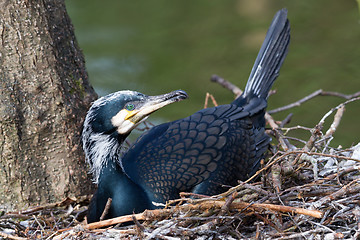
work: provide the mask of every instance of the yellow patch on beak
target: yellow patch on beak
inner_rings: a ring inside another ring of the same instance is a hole
[[[127,113],[126,118],[125,116],[125,120],[130,120],[128,119],[132,117],[137,113],[135,111],[131,111],[125,110]]]

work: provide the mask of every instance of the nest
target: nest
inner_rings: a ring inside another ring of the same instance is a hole
[[[346,104],[359,99],[360,92],[353,95],[344,95],[337,93],[327,93],[320,90],[294,103],[274,111],[290,108],[318,95],[333,95],[347,98],[345,102],[330,110],[314,128],[299,127],[287,128],[282,127],[286,121],[278,123],[267,113],[266,118],[270,126],[268,133],[275,137],[278,143],[272,146],[271,153],[258,172],[250,179],[217,196],[201,196],[189,193],[183,193],[180,199],[170,201],[163,209],[149,210],[139,214],[129,215],[89,224],[83,223],[90,197],[67,198],[62,202],[40,206],[17,212],[4,213],[0,218],[0,237],[12,239],[114,239],[261,239],[360,239],[360,144],[347,149],[334,148],[329,145],[342,117]],[[296,139],[304,143],[302,147],[296,147],[291,143],[294,139],[287,136],[293,129],[303,129],[312,133],[309,140]],[[231,89],[234,93],[239,94],[239,89],[220,78],[214,76],[213,80]],[[334,113],[334,117],[330,128],[325,132],[323,126],[327,118]],[[209,94],[205,103],[212,98]]]

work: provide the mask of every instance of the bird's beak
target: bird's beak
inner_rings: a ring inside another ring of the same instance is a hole
[[[143,104],[139,108],[128,112],[127,117],[126,115],[125,120],[128,120],[135,124],[139,123],[141,121],[146,118],[152,113],[161,108],[172,103],[184,100],[184,99],[188,98],[188,96],[186,92],[181,90],[177,90],[166,94],[155,96],[147,96]]]

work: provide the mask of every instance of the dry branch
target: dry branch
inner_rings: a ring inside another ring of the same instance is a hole
[[[230,82],[216,75],[213,75],[210,80],[214,82],[219,84],[225,88],[231,91],[236,96],[240,96],[242,94],[242,90],[238,87]]]
[[[218,106],[218,105],[213,95],[209,93],[206,93],[205,101],[204,105],[204,109],[208,108],[208,102],[209,98],[211,99],[214,106]]]
[[[360,92],[356,92],[356,93],[350,95],[346,95],[341,93],[335,92],[328,92],[324,91],[321,89],[318,90],[299,100],[295,102],[282,107],[277,108],[272,110],[268,110],[269,114],[272,114],[287,110],[292,108],[297,107],[306,102],[316,97],[317,96],[334,96],[346,99],[348,100],[359,97],[360,96]]]
[[[340,122],[345,110],[345,106],[343,104],[337,111],[334,117],[334,120],[330,127],[325,134],[323,138],[326,139],[333,135],[335,132],[340,123]]]
[[[112,198],[108,198],[107,202],[103,211],[103,212],[100,217],[100,221],[104,220],[106,216],[107,215],[109,210],[111,206],[112,200]]]
[[[323,214],[321,211],[313,210],[309,210],[301,208],[286,206],[277,205],[271,204],[263,204],[253,203],[251,204],[243,202],[229,202],[214,200],[207,200],[209,201],[202,202],[198,204],[187,204],[176,207],[176,209],[165,209],[147,210],[142,213],[138,214],[128,215],[110,219],[83,225],[84,229],[93,229],[105,227],[117,224],[122,223],[133,221],[133,217],[137,220],[146,220],[150,221],[153,220],[166,218],[177,211],[182,212],[198,211],[203,212],[213,210],[241,210],[245,209],[255,211],[263,211],[268,210],[280,212],[285,212],[295,214],[300,214],[309,216],[317,218],[321,218]]]
[[[0,237],[3,237],[5,239],[20,240],[26,240],[29,238],[26,238],[14,236],[13,235],[1,232],[0,233]]]
[[[321,206],[329,202],[339,198],[342,197],[343,197],[350,193],[356,193],[360,192],[360,178],[356,179],[344,186],[339,190],[325,197],[324,197],[313,203],[312,204],[313,208],[319,209],[318,208]]]

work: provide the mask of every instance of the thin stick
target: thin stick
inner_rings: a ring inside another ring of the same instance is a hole
[[[77,201],[71,198],[68,197],[63,200],[59,202],[42,205],[40,206],[32,207],[28,209],[16,212],[10,212],[7,214],[30,214],[35,212],[38,211],[45,209],[58,207],[67,206],[71,204],[72,203],[77,202]]]
[[[12,235],[5,233],[0,231],[0,236],[6,239],[19,240],[26,240],[29,238],[25,238]]]
[[[306,231],[305,232],[295,233],[291,235],[287,235],[283,237],[278,238],[274,238],[274,240],[287,239],[307,239],[307,236],[311,234],[318,233],[323,233],[330,232],[326,229],[322,229],[321,228],[317,229]]]
[[[204,106],[203,108],[205,109],[208,108],[208,103],[209,95],[211,95],[207,92],[206,94]]]
[[[208,108],[208,101],[209,97],[211,99],[214,106],[218,106],[218,105],[213,95],[207,92],[206,94],[204,106],[204,109]]]
[[[289,132],[293,130],[297,130],[300,129],[308,131],[311,131],[312,128],[305,127],[303,126],[298,125],[296,126],[291,127],[287,128],[283,128],[283,127],[280,129],[286,132],[283,134],[287,135],[288,133]]]
[[[360,96],[360,92],[356,92],[356,93],[350,95],[346,95],[341,93],[335,92],[328,92],[324,91],[321,89],[318,90],[299,100],[295,102],[282,107],[277,108],[272,110],[268,110],[269,114],[272,114],[287,110],[292,108],[300,106],[303,103],[317,96],[334,96],[342,98],[349,100],[353,98],[356,98]]]
[[[257,186],[252,185],[241,181],[239,181],[239,185],[240,184],[245,187],[245,188],[250,189],[256,192],[269,197],[273,197],[277,196],[273,193],[265,190]]]
[[[323,116],[323,117],[319,122],[319,124],[323,124],[324,123],[326,118],[329,116],[335,111],[349,103],[353,102],[354,101],[360,100],[360,97],[356,97],[346,101],[345,102],[340,104],[334,108],[333,108]]]
[[[291,108],[293,108],[299,106],[303,103],[321,94],[322,90],[320,89],[303,98],[295,102],[282,107],[281,107],[271,110],[267,111],[270,113],[268,114],[272,114],[287,110]]]
[[[295,149],[295,146],[291,144],[288,140],[283,137],[283,133],[280,129],[273,118],[270,114],[266,112],[265,114],[265,118],[268,123],[272,128],[275,133],[276,137],[278,140],[284,151],[287,151],[291,149]]]
[[[229,209],[235,209],[240,210],[245,208],[255,210],[271,210],[279,212],[287,212],[305,215],[317,218],[321,218],[323,214],[321,211],[315,210],[310,210],[302,208],[294,207],[279,205],[272,204],[254,203],[248,203],[240,201],[238,202],[234,202],[229,205]],[[197,210],[205,210],[217,208],[218,209],[220,209],[227,203],[223,201],[211,200],[213,201],[207,201],[200,204],[195,204],[197,205],[190,204],[182,206],[181,207],[184,211]]]
[[[329,202],[345,195],[349,193],[350,192],[356,192],[360,191],[360,179],[356,179],[344,186],[342,188],[335,192],[322,198],[311,204],[313,207],[314,208],[318,208],[323,205]]]
[[[232,91],[234,95],[239,96],[242,94],[242,90],[235,85],[228,81],[216,75],[213,75],[210,80],[213,82],[217,83],[224,87],[224,88],[228,89]]]
[[[112,198],[108,198],[108,199],[102,214],[100,217],[100,221],[104,220],[106,216],[107,215],[109,210],[111,206],[112,200]]]
[[[214,96],[211,94],[210,93],[210,97],[213,103],[213,104],[215,107],[218,106],[217,101],[216,101]]]
[[[154,210],[146,210],[142,213],[130,215],[127,215],[114,218],[88,224],[82,226],[86,229],[93,229],[105,227],[117,224],[122,223],[133,221],[134,216],[137,220],[146,220],[151,218],[149,217],[151,217],[155,218],[156,216],[163,215],[166,213],[167,215],[171,212],[170,211],[169,209],[165,209],[159,210],[161,209],[158,209]]]
[[[298,151],[293,151],[289,153],[300,153],[308,155],[316,155],[320,156],[329,157],[340,159],[351,160],[358,162],[360,162],[360,160],[358,159],[353,158],[349,157],[342,156],[330,154],[320,153],[314,152]]]
[[[281,212],[288,212],[292,213],[305,215],[317,218],[321,218],[323,213],[317,210],[309,210],[301,208],[286,206],[271,204],[252,203],[238,202],[231,202],[228,207],[230,209],[235,209],[240,210],[245,208],[255,210],[269,210]],[[138,220],[149,220],[170,215],[175,211],[171,209],[158,209],[154,210],[147,210],[140,214],[128,215],[97,222],[92,223],[82,226],[87,229],[92,229],[104,227],[121,223],[132,221],[134,216]],[[211,209],[222,209],[227,203],[224,201],[210,200],[199,204],[188,204],[176,207],[179,210],[185,211],[198,210],[203,211]]]
[[[338,109],[334,117],[334,120],[330,127],[327,131],[323,137],[324,139],[328,138],[334,134],[336,130],[340,123],[342,117],[345,110],[345,106],[343,105]]]
[[[162,218],[165,218],[174,213],[175,210],[187,212],[194,210],[202,211],[206,211],[210,209],[216,209],[220,210],[225,208],[231,210],[238,209],[236,210],[246,209],[255,211],[259,211],[268,210],[280,212],[285,212],[305,215],[317,218],[321,218],[323,213],[317,210],[309,210],[301,208],[279,205],[271,204],[253,203],[224,201],[220,200],[208,200],[197,204],[187,204],[176,207],[172,209],[166,209],[146,210],[142,213],[118,217],[106,220],[83,225],[84,229],[94,229],[131,221],[135,218],[138,220],[150,220]],[[63,232],[71,229],[62,229],[57,232]]]
[[[155,229],[152,233],[147,236],[144,240],[156,239],[156,236],[160,234],[163,231],[170,228],[173,225],[175,225],[175,223],[171,221],[168,222],[168,223],[162,226]]]
[[[322,218],[323,214],[323,212],[316,210],[310,210],[302,208],[288,206],[271,204],[256,203],[252,203],[251,206],[249,203],[241,202],[237,202],[230,205],[234,208],[243,208],[248,207],[249,209],[266,210],[270,210],[279,212],[283,212],[297,214],[305,215],[310,216],[316,218]]]

